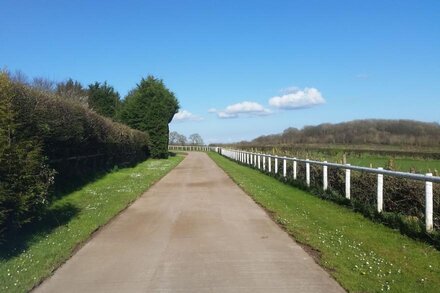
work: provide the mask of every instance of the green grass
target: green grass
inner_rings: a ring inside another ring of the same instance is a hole
[[[426,173],[429,171],[434,172],[434,170],[440,171],[440,160],[431,160],[415,158],[405,157],[399,157],[393,158],[394,164],[394,169],[401,171],[409,171],[414,170],[420,173]],[[365,154],[359,157],[353,156],[347,156],[347,162],[353,165],[365,166],[369,167],[371,163],[371,165],[376,168],[379,167],[387,167],[390,158],[388,157]]]
[[[380,167],[387,168],[390,160],[390,158],[393,162],[393,169],[395,170],[407,172],[412,171],[419,173],[425,173],[430,172],[435,173],[435,170],[440,171],[440,160],[423,158],[421,157],[405,155],[393,155],[395,156],[370,153],[367,151],[358,151],[358,153],[346,153],[346,159],[348,164],[369,167],[370,165],[375,168]],[[343,159],[343,151],[340,151],[336,154],[330,154],[317,150],[310,150],[301,154],[296,154],[285,151],[275,149],[274,153],[283,156],[303,158],[309,157],[309,159],[333,162],[342,163]],[[268,153],[273,153],[269,151]]]
[[[93,232],[106,223],[137,198],[155,182],[161,178],[179,163],[184,157],[176,156],[165,160],[148,160],[134,167],[118,170],[108,174],[92,183],[86,185],[79,190],[69,194],[54,202],[51,206],[48,216],[51,220],[42,222],[32,227],[32,231],[23,234],[13,243],[9,243],[8,247],[1,247],[0,270],[0,292],[26,292],[46,277],[63,262],[68,259],[76,247],[88,239]]]
[[[327,269],[342,286],[351,292],[439,292],[440,284],[440,252],[429,245],[411,239],[395,231],[380,224],[375,223],[348,209],[331,202],[320,199],[308,193],[282,183],[253,169],[240,165],[217,154],[211,153],[211,158],[228,173],[231,178],[259,204],[269,211],[277,222],[281,224],[296,240],[320,251],[320,264]]]

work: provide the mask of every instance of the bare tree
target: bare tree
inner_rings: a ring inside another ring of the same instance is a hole
[[[172,145],[184,145],[188,144],[188,140],[186,136],[179,133],[175,131],[171,131],[169,135],[169,144]]]
[[[179,136],[181,134],[177,133],[179,132],[173,131],[171,133],[170,131],[169,138],[169,143],[170,145],[174,145],[178,144]]]
[[[189,137],[190,144],[195,145],[203,145],[204,143],[202,138],[198,133],[194,133],[195,134],[191,134]]]
[[[34,77],[32,81],[31,86],[36,89],[39,90],[47,92],[54,92],[56,83],[53,81],[43,77]]]
[[[21,70],[17,70],[13,73],[7,70],[5,70],[5,71],[12,81],[23,84],[28,85],[29,83],[29,79],[27,75],[22,71]]]
[[[75,81],[71,78],[67,80],[68,81],[58,83],[56,86],[56,93],[60,96],[66,99],[78,102],[84,105],[88,106],[88,98],[87,91],[82,85],[79,81]]]
[[[187,140],[186,136],[179,134],[178,137],[177,141],[179,145],[185,145],[187,144]]]

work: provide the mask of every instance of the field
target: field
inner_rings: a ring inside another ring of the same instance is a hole
[[[306,192],[282,183],[272,177],[263,174],[256,170],[243,166],[211,152],[210,157],[246,192],[259,204],[266,209],[279,224],[297,241],[306,245],[322,266],[328,270],[343,287],[352,292],[437,292],[440,285],[440,252],[431,246],[402,235],[397,231],[371,221],[345,207],[318,198]]]
[[[182,160],[183,156],[175,156],[165,160],[148,160],[133,167],[114,171],[74,192],[66,195],[53,203],[44,219],[21,233],[14,241],[0,247],[0,292],[26,292],[50,274],[56,268],[67,259],[78,246],[89,238],[92,233],[105,224],[138,197],[155,182],[159,180]]]
[[[422,149],[400,150],[395,147],[371,147],[363,146],[362,148],[351,146],[306,146],[302,146],[256,147],[243,147],[242,149],[252,150],[284,156],[303,158],[340,163],[344,162],[354,165],[377,168],[381,167],[400,171],[422,173],[430,172],[435,174],[440,171],[440,152],[429,149]]]
[[[415,171],[419,173],[425,173],[429,172],[434,173],[438,172],[440,169],[440,160],[433,160],[417,158],[405,157],[399,157],[395,158],[391,158],[393,166],[393,169],[401,171]],[[366,166],[371,166],[375,168],[380,167],[389,167],[390,163],[390,158],[388,157],[367,154],[359,156],[347,156],[347,162],[353,165]]]

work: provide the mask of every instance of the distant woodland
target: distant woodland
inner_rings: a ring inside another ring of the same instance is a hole
[[[302,129],[292,128],[288,128],[279,134],[261,136],[249,142],[242,142],[239,144],[262,145],[299,144],[323,144],[366,145],[396,145],[418,147],[440,147],[440,124],[436,123],[430,123],[408,120],[383,120],[371,119],[369,120],[356,120],[348,122],[333,124],[326,123],[315,126],[306,126]]]

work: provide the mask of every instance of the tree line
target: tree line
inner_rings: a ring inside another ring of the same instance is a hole
[[[186,136],[175,131],[171,132],[170,131],[169,140],[169,144],[172,145],[195,145],[199,146],[204,145],[204,142],[202,137],[197,133],[192,134],[187,138]]]
[[[97,81],[86,86],[80,82],[71,78],[64,81],[56,82],[46,78],[40,77],[36,77],[30,80],[21,70],[14,73],[6,72],[10,79],[17,83],[25,85],[35,90],[48,93],[79,104],[103,116],[127,125],[134,129],[146,132],[149,134],[151,142],[151,156],[155,158],[166,158],[168,155],[168,145],[169,129],[168,125],[171,121],[174,115],[179,109],[179,103],[173,92],[167,88],[162,80],[150,75],[146,78],[142,78],[140,82],[122,99],[120,95],[107,81],[101,82]]]
[[[243,144],[262,145],[299,144],[333,144],[356,145],[366,145],[370,144],[377,145],[395,145],[421,147],[440,147],[440,125],[437,123],[432,123],[409,120],[396,120],[370,119],[368,120],[357,120],[335,124],[326,123],[315,126],[306,126],[301,129],[291,127],[278,134],[261,136],[249,142],[240,142]]]

